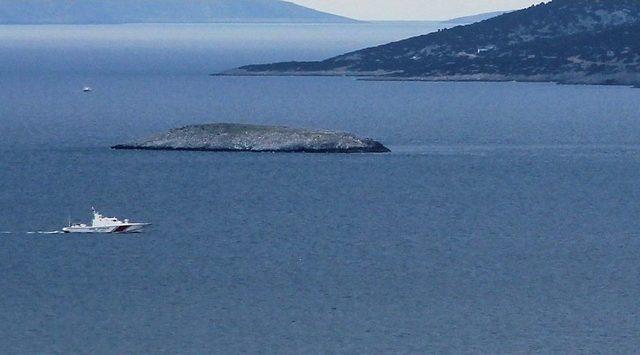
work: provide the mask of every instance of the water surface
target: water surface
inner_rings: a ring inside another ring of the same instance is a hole
[[[262,60],[317,59],[393,37],[390,28],[283,26],[147,26],[77,27],[0,27],[0,282],[0,349],[7,353],[204,353],[531,353],[634,353],[638,346],[638,299],[640,163],[640,91],[618,87],[558,86],[553,84],[368,82],[342,78],[230,78],[206,76],[210,72]],[[108,146],[185,124],[215,121],[248,122],[346,130],[380,139],[395,152],[382,155],[325,155],[110,151]],[[79,236],[33,233],[59,231],[69,218],[87,220],[91,205],[110,215],[154,223],[150,232],[131,236]],[[397,27],[398,36],[418,29]],[[84,85],[95,87],[90,95],[81,92]]]

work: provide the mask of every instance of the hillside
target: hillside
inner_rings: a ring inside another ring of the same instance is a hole
[[[481,22],[465,26],[461,26],[377,47],[361,50],[319,62],[296,62],[246,66],[230,73],[249,75],[340,75],[371,76],[381,78],[426,80],[495,80],[552,81],[568,83],[605,84],[640,84],[640,0],[555,0],[548,3],[509,13]]]
[[[130,23],[196,23],[219,22],[349,22],[353,20],[303,7],[289,2],[276,0],[195,0],[191,1],[175,0],[85,0],[79,1],[57,0],[0,0],[0,24],[107,24]]]

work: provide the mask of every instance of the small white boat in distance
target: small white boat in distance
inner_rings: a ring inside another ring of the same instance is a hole
[[[94,90],[90,87],[87,86],[83,88],[83,92],[88,93],[88,92],[92,92]]]
[[[145,227],[151,225],[148,223],[135,223],[131,222],[127,219],[121,221],[114,217],[105,217],[92,208],[93,216],[92,225],[80,224],[69,224],[69,226],[63,229],[63,233],[137,233],[142,231]]]

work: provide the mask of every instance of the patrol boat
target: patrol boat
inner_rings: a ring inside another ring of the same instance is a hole
[[[148,223],[137,223],[131,222],[127,219],[121,221],[114,217],[106,217],[97,212],[94,208],[92,208],[93,216],[92,225],[80,224],[73,224],[69,223],[69,227],[63,228],[63,233],[137,233],[142,231],[145,227],[151,225]]]

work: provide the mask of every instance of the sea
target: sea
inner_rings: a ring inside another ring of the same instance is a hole
[[[347,77],[229,77],[209,75],[242,65],[290,60],[316,60],[437,30],[443,25],[429,22],[349,24],[156,24],[100,26],[0,26],[0,352],[8,354],[78,353],[106,354],[211,353],[303,354],[518,353],[636,353],[640,343],[640,90],[626,87],[560,85],[545,83],[368,82]],[[209,122],[273,124],[347,131],[379,140],[394,152],[356,155],[115,151],[108,147],[181,126]],[[152,223],[148,232],[132,235],[66,235],[58,232],[71,221],[89,222],[91,206],[107,215]]]

